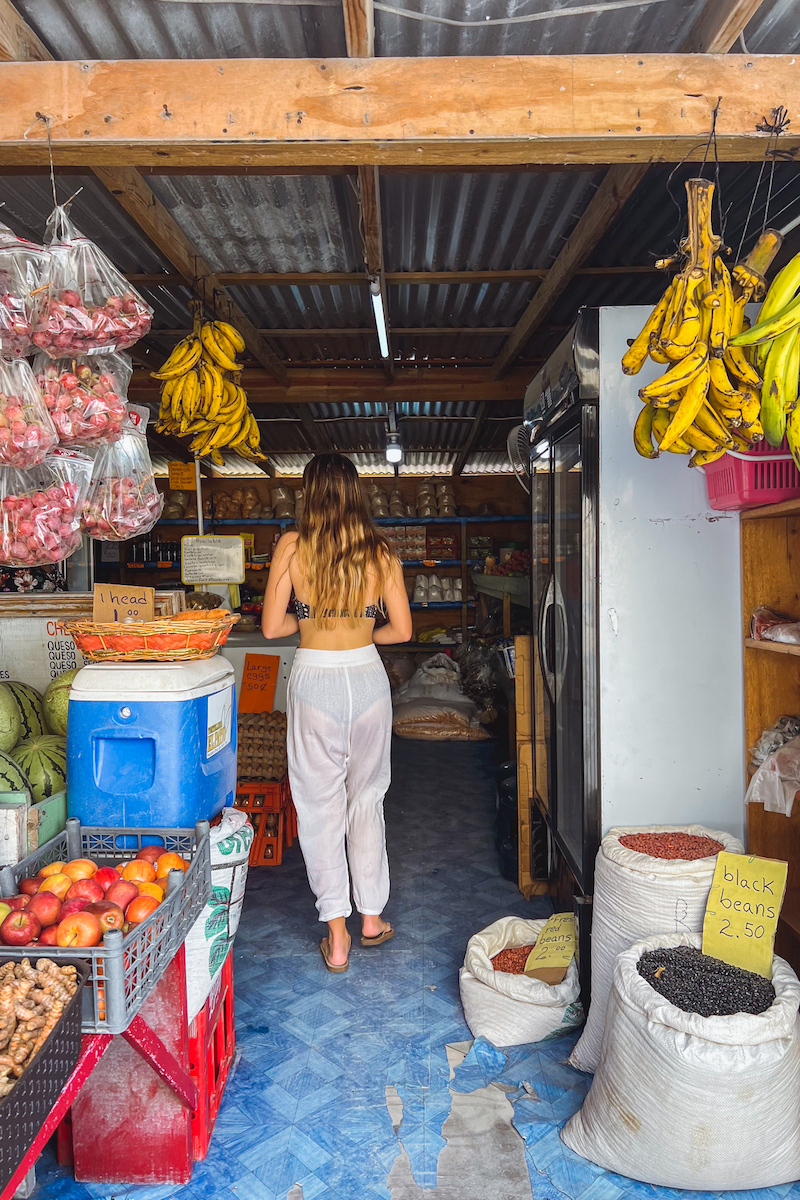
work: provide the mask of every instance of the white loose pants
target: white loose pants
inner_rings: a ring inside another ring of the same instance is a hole
[[[321,922],[351,915],[350,883],[358,912],[379,916],[390,896],[383,804],[390,781],[391,697],[387,675],[375,645],[344,651],[297,649],[289,682],[287,701],[287,740],[289,780],[297,814],[299,840]]]

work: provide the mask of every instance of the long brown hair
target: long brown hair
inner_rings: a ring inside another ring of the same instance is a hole
[[[370,571],[382,587],[387,577],[393,555],[387,538],[373,522],[365,506],[356,468],[348,458],[335,452],[316,455],[304,470],[304,510],[298,525],[297,555],[308,583],[309,601],[317,627],[331,630],[337,617],[344,617],[352,629],[365,608]]]

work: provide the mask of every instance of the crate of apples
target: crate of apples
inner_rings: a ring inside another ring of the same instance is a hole
[[[37,876],[20,880],[18,895],[0,899],[0,944],[15,947],[36,945],[67,948],[98,946],[107,930],[118,929],[126,934],[151,915],[164,899],[169,871],[177,869],[185,872],[190,865],[188,861],[160,846],[145,846],[133,859],[108,867],[84,858],[47,864]]]

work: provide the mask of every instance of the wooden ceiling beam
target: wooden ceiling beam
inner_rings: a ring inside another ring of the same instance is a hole
[[[270,336],[278,340],[289,339],[311,339],[361,335],[366,336],[374,336],[375,332],[374,326],[364,327],[299,328],[284,329],[272,327],[260,330],[263,336]],[[399,336],[435,337],[451,335],[469,335],[502,336],[512,333],[513,327],[403,327],[395,328],[393,332]],[[163,329],[152,331],[150,336],[178,341],[192,332],[187,329]]]
[[[0,0],[0,61],[20,62],[29,61],[51,61],[53,56],[35,32],[27,25],[10,0]]]
[[[702,158],[714,108],[723,96],[717,127],[717,151],[722,161],[761,161],[768,137],[756,127],[779,104],[796,113],[800,107],[800,78],[793,55],[616,55],[306,59],[136,60],[0,64],[0,157],[6,166],[47,163],[46,130],[33,127],[37,110],[49,116],[55,163],[78,166],[203,166],[211,174],[216,167],[377,165],[461,167],[545,163],[625,164]],[[782,138],[784,151],[800,152],[800,124],[793,123]]]
[[[749,22],[763,4],[765,0],[706,0],[681,47],[682,53],[727,54],[744,31]]]
[[[476,283],[524,283],[545,278],[549,268],[532,268],[525,270],[405,271],[384,271],[387,284],[401,286],[424,286],[457,285]],[[365,285],[365,276],[359,272],[218,272],[217,277],[223,285],[244,286],[360,286]],[[580,268],[574,273],[580,276],[653,275],[658,273],[654,264]],[[128,274],[127,278],[137,286],[185,286],[186,282],[179,273],[140,272]]]
[[[248,352],[280,383],[286,383],[285,367],[249,319],[232,298],[209,265],[196,250],[172,215],[155,195],[138,171],[132,167],[120,168],[95,166],[94,173],[156,247],[173,265],[193,292],[202,298],[209,308],[221,318],[234,324],[244,338]]]
[[[347,52],[349,58],[370,58],[374,56],[374,44],[375,38],[374,23],[373,0],[342,0]]]

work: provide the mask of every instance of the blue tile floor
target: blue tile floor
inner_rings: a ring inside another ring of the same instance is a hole
[[[503,915],[544,916],[549,910],[548,899],[524,900],[515,886],[499,877],[493,839],[495,758],[492,744],[394,742],[394,779],[386,807],[393,894],[386,912],[398,934],[378,950],[361,949],[355,937],[349,973],[337,977],[325,972],[317,946],[321,935],[299,850],[295,845],[278,868],[252,869],[234,954],[238,1066],[225,1094],[208,1155],[185,1186],[141,1187],[77,1184],[48,1151],[37,1166],[37,1200],[167,1200],[425,1200],[551,1200],[646,1200],[673,1200],[678,1194],[645,1187],[601,1171],[564,1148],[557,1130],[581,1103],[590,1079],[563,1065],[576,1036],[503,1053],[480,1041],[472,1045],[459,1002],[457,974],[469,935]],[[526,1156],[529,1178],[515,1180],[513,1163],[507,1177],[488,1183],[479,1163],[469,1166],[469,1144],[453,1159],[459,1097],[488,1087],[495,1104],[505,1105],[523,1142],[504,1146],[505,1159]],[[800,1200],[800,1189],[783,1188],[759,1194],[761,1200]]]

